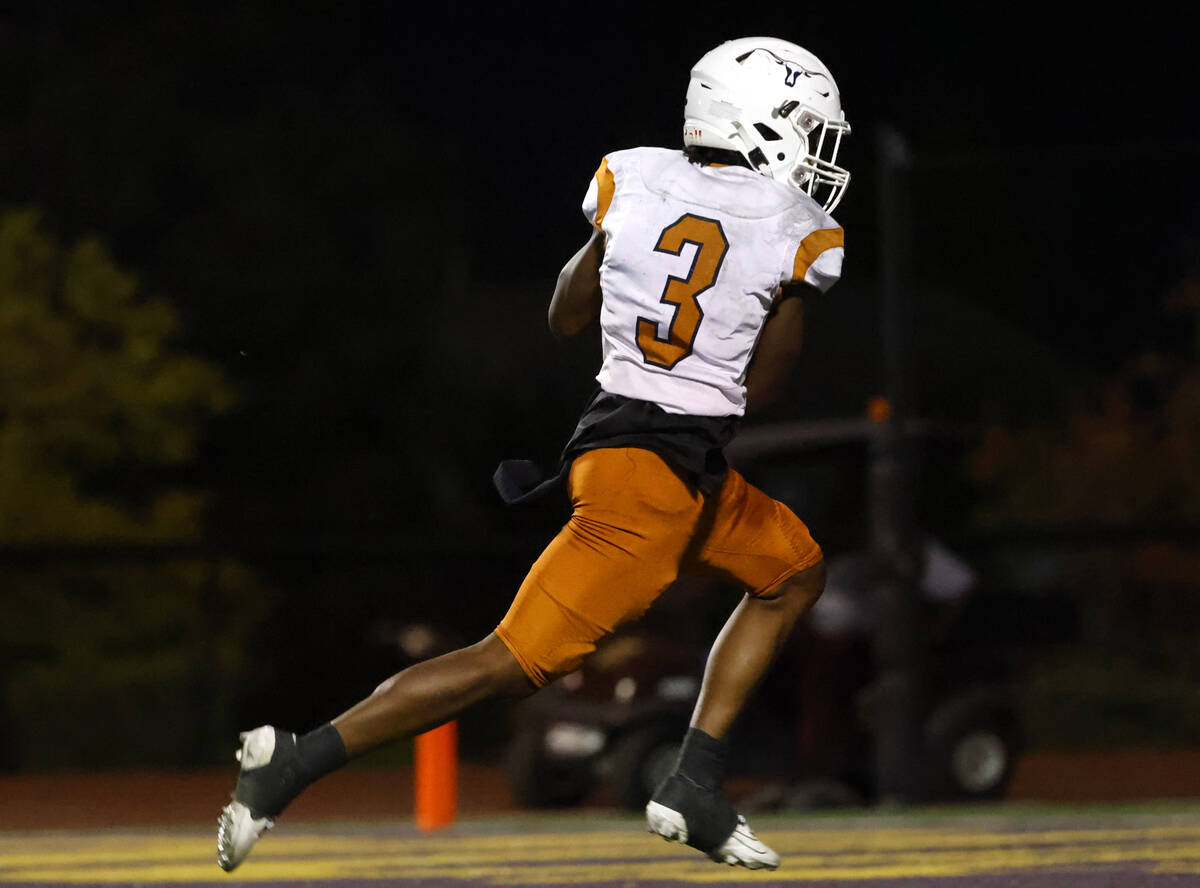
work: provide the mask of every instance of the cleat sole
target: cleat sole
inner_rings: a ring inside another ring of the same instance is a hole
[[[270,818],[254,818],[249,809],[240,802],[234,801],[224,807],[218,819],[217,852],[217,864],[226,872],[232,871],[243,862],[263,833],[272,828],[274,824]]]

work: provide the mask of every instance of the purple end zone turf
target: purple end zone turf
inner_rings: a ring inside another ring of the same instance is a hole
[[[1151,873],[1135,868],[1097,868],[1089,870],[1057,870],[1049,872],[1010,872],[1005,874],[964,876],[802,881],[787,883],[795,888],[1171,888],[1200,885],[1200,877],[1194,874]],[[498,884],[489,878],[471,879],[434,878],[402,881],[404,888],[481,888]],[[394,878],[323,880],[319,883],[326,888],[381,888],[398,884]],[[681,888],[699,883],[682,880],[637,880],[636,888]],[[629,888],[629,880],[571,882],[572,888]],[[170,882],[180,888],[213,888],[231,885],[233,880],[227,878],[208,881]],[[311,888],[315,883],[310,880],[254,882],[265,888]],[[704,881],[705,888],[744,888],[745,878],[734,881]],[[5,888],[46,888],[46,882],[4,882]],[[112,882],[71,882],[72,888],[112,888]],[[520,888],[519,883],[505,881],[506,888]],[[545,888],[544,883],[534,882],[540,888]]]

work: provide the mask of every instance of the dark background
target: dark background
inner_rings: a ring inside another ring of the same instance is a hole
[[[466,638],[494,626],[529,561],[561,517],[561,503],[518,514],[502,508],[489,481],[498,459],[526,455],[552,464],[591,388],[599,351],[593,339],[558,344],[545,329],[545,311],[558,269],[589,234],[578,205],[603,153],[637,145],[677,145],[689,65],[723,39],[764,33],[792,40],[817,53],[836,76],[853,133],[841,157],[854,179],[837,216],[847,231],[845,280],[811,305],[806,355],[784,398],[756,421],[855,415],[882,389],[876,139],[885,124],[900,130],[913,152],[910,285],[914,303],[915,407],[920,414],[981,426],[1050,420],[1102,391],[1107,377],[1146,350],[1191,359],[1192,320],[1165,311],[1165,296],[1197,273],[1200,212],[1195,90],[1200,76],[1192,29],[1177,5],[1039,7],[1008,4],[856,4],[508,6],[493,4],[235,4],[35,2],[0,9],[0,207],[34,207],[63,242],[97,234],[147,295],[168,300],[182,315],[179,346],[224,369],[238,404],[205,426],[196,458],[137,481],[212,492],[204,533],[185,541],[248,563],[272,591],[240,685],[223,720],[270,705],[299,723],[325,717],[386,674],[387,658],[347,653],[383,622],[415,616],[453,624]]]

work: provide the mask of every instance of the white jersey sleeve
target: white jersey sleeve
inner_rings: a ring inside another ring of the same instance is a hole
[[[801,225],[795,235],[799,240],[794,259],[791,281],[803,282],[825,293],[840,278],[844,251],[844,234],[840,227],[820,228],[804,234],[806,226]]]
[[[639,148],[607,154],[590,183],[582,205],[585,217],[605,235],[605,254],[601,265],[603,358],[597,379],[605,391],[655,403],[670,413],[710,416],[743,415],[745,408],[745,374],[772,303],[782,285],[798,280],[825,291],[841,276],[843,230],[806,193],[741,167],[704,167],[689,162],[682,152],[655,148]]]
[[[603,219],[612,200],[615,188],[614,176],[608,165],[608,160],[606,156],[601,163],[589,184],[582,207],[585,216],[592,225],[597,228],[602,228]]]

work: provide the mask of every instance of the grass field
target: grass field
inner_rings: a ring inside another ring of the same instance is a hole
[[[0,832],[0,885],[192,885],[242,883],[439,886],[601,885],[612,886],[760,883],[814,886],[1014,886],[1018,887],[1200,885],[1200,803],[1079,807],[1013,806],[961,809],[922,809],[901,814],[770,816],[755,818],[755,830],[784,856],[778,872],[750,872],[712,864],[693,850],[646,835],[640,818],[593,813],[466,818],[446,832],[419,835],[409,822],[280,823],[236,873],[224,875],[215,864],[215,829],[187,828]]]

